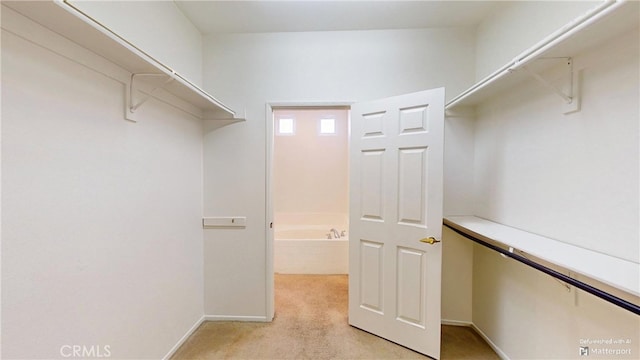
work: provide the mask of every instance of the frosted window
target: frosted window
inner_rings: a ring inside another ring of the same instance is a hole
[[[290,135],[294,134],[294,120],[291,118],[280,118],[278,124],[278,134],[285,135]]]
[[[331,118],[326,118],[328,119],[321,119],[320,122],[320,133],[323,134],[334,134],[336,133],[335,124],[335,119]]]

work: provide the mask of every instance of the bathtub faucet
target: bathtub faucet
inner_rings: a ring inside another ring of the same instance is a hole
[[[340,234],[337,229],[333,228],[329,230],[331,232],[329,233],[333,235],[333,238],[338,239],[340,238]]]

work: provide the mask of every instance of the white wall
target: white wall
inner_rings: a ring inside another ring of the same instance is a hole
[[[481,107],[476,125],[475,152],[476,214],[495,221],[636,262],[640,261],[638,189],[638,121],[640,117],[637,102],[639,97],[638,80],[638,32],[614,40],[592,52],[574,58],[574,69],[583,69],[582,108],[578,113],[562,115],[561,98],[536,83],[514,89]]]
[[[205,37],[205,89],[216,89],[215,96],[233,108],[247,110],[247,121],[222,128],[205,135],[204,216],[235,214],[248,216],[246,230],[205,230],[205,314],[224,316],[266,317],[265,228],[265,138],[266,132],[265,105],[270,102],[347,101],[368,100],[445,86],[448,98],[471,85],[474,75],[474,33],[472,29],[432,29],[426,30],[244,34]]]
[[[443,323],[457,325],[468,325],[473,321],[472,310],[473,289],[472,285],[473,277],[473,243],[469,240],[457,234],[448,228],[443,226],[442,256],[441,295],[442,300],[441,307],[441,318]]]
[[[579,346],[589,346],[591,350],[590,358],[607,359],[637,359],[640,348],[638,340],[640,336],[640,321],[637,315],[575,288],[568,291],[563,284],[553,278],[513,260],[503,258],[497,253],[476,244],[474,248],[473,267],[473,323],[502,351],[502,355],[510,359],[585,359],[579,355]],[[597,355],[593,350],[602,348],[614,350],[632,351],[630,354]],[[585,344],[584,341],[598,341],[602,339],[624,340],[625,344]]]
[[[447,112],[445,119],[444,188],[444,216],[455,215],[472,215],[474,207],[473,179],[474,175],[474,141],[475,111],[471,108],[458,109],[454,112]],[[471,242],[443,226],[442,257],[442,294],[441,315],[443,323],[458,324],[468,324],[472,322],[472,281],[473,247]]]
[[[444,172],[445,176],[444,189],[444,215],[473,215],[474,204],[473,180],[474,172],[473,168],[474,164],[475,109],[471,108],[456,108],[454,112],[448,111],[445,118],[444,147]]]
[[[476,47],[476,80],[482,79],[515,58],[519,54],[537,43],[544,38],[582,14],[602,3],[604,1],[586,1],[511,1],[504,6],[496,7],[496,11],[482,21],[477,30]]]
[[[537,83],[523,84],[489,101],[479,109],[475,132],[475,214],[494,221],[632,261],[640,262],[639,217],[639,117],[638,100],[640,96],[639,30],[637,29],[583,54],[574,54],[574,67],[583,71],[581,112],[562,115],[561,99]],[[479,247],[474,249],[473,268],[473,322],[511,358],[577,358],[580,339],[631,339],[632,344],[618,348],[632,348],[631,356],[611,358],[638,358],[640,323],[637,316],[584,293],[574,294],[549,277]],[[559,74],[553,69],[543,75],[552,79]]]
[[[72,0],[72,4],[137,47],[197,85],[202,87],[202,55],[202,36],[199,31],[181,11],[173,1],[100,1]]]
[[[162,358],[203,315],[202,227],[202,122],[166,104],[150,100],[141,110],[139,123],[124,120],[124,84],[128,76],[106,61],[53,34],[3,7],[2,18],[2,358],[60,358],[62,345],[99,347],[103,356],[107,345],[112,358]]]
[[[281,222],[288,224],[297,223],[296,218],[318,217],[317,221],[331,214],[340,221],[336,223],[322,223],[331,225],[327,230],[332,227],[345,228],[348,211],[348,111],[344,109],[308,110],[287,110],[283,109],[274,111],[276,130],[280,118],[292,118],[295,123],[295,133],[291,135],[279,135],[277,130],[274,138],[273,167],[275,225],[277,229]],[[335,118],[336,134],[323,135],[319,134],[319,121],[324,118]],[[314,221],[300,224],[307,225],[318,223]]]

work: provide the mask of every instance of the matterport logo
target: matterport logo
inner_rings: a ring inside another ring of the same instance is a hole
[[[62,357],[67,358],[108,358],[111,356],[111,352],[110,345],[88,345],[63,345],[60,349],[60,353]]]

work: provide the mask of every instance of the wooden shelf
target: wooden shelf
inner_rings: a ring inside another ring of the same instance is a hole
[[[132,74],[164,74],[175,79],[163,87],[163,90],[184,101],[191,104],[202,111],[202,118],[208,120],[234,120],[235,112],[179,74],[175,72],[168,66],[158,61],[117,34],[66,2],[57,0],[53,1],[2,1],[6,5],[19,13],[121,67]]]
[[[519,84],[531,79],[527,73],[517,69],[524,65],[538,72],[543,71],[554,63],[547,61],[535,61],[542,58],[565,57],[571,57],[630,31],[638,31],[640,4],[634,0],[628,2],[613,2],[605,3],[593,11],[571,22],[531,48],[525,51],[490,75],[452,99],[446,105],[446,110],[453,110],[457,107],[470,106],[475,106],[494,96],[498,95]]]
[[[449,216],[444,219],[444,224],[462,232],[481,239],[497,243],[502,247],[510,247],[550,263],[601,282],[633,295],[640,296],[640,264],[601,253],[531,233],[473,216]]]

